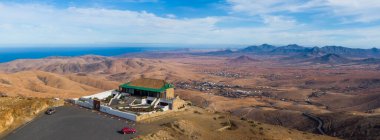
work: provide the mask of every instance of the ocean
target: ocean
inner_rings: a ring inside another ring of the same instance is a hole
[[[18,59],[36,59],[55,56],[76,56],[89,55],[112,56],[116,56],[124,54],[141,52],[148,51],[164,50],[168,50],[168,48],[146,47],[12,47],[13,48],[9,47],[5,48],[0,48],[0,63],[2,63],[12,61]]]

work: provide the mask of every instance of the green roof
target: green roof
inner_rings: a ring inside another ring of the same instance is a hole
[[[120,85],[120,87],[124,88],[128,88],[142,90],[154,92],[161,92],[165,91],[165,90],[170,88],[174,88],[175,87],[171,84],[164,82],[166,81],[160,80],[152,79],[142,78],[144,79],[139,79],[131,82]]]

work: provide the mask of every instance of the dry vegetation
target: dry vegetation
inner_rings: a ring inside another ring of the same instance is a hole
[[[213,139],[230,139],[232,140],[237,139],[241,140],[260,139],[272,139],[276,140],[285,139],[322,139],[326,140],[335,138],[298,131],[293,129],[289,129],[279,126],[264,124],[259,122],[242,119],[223,113],[209,111],[196,107],[185,107],[183,111],[172,114],[167,114],[158,118],[144,122],[138,126],[144,127],[144,132],[143,136],[140,136],[134,139],[154,140],[159,139],[166,139],[170,140],[181,139],[185,140],[196,139],[204,140]],[[146,128],[151,128],[147,130]]]

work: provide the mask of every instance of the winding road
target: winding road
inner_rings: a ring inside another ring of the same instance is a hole
[[[318,123],[317,130],[323,135],[328,135],[324,132],[323,127],[323,120],[318,117],[314,116],[311,114],[307,113],[303,113],[303,115],[317,122]]]

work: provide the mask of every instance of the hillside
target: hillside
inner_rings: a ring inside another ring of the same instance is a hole
[[[249,46],[243,49],[239,50],[239,52],[243,52],[244,54],[244,52],[257,53],[261,53],[273,51],[276,47],[272,45],[267,44],[263,44],[259,46]]]
[[[101,91],[117,88],[118,84],[117,82],[106,81],[101,79],[95,79],[88,77],[84,77],[72,75],[67,76],[55,74],[47,72],[37,71],[25,71],[9,74],[0,73],[0,93],[5,94],[9,96],[17,96],[40,97],[58,97],[62,98],[75,97],[79,97],[85,95],[92,94]]]
[[[326,55],[309,60],[309,62],[315,63],[326,64],[342,64],[352,62],[352,60],[346,58],[336,54],[326,54]]]
[[[122,82],[142,77],[150,77],[170,80],[176,78],[176,79],[183,78],[189,78],[197,75],[191,73],[185,65],[178,63],[172,62],[168,62],[160,60],[137,58],[116,58],[96,56],[82,56],[80,57],[56,57],[41,59],[30,59],[18,60],[6,63],[0,64],[0,70],[7,73],[11,73],[23,71],[28,71],[35,70],[55,73],[60,74],[80,74],[84,75],[93,74],[100,76],[100,75],[105,77],[110,80]]]
[[[227,63],[230,64],[243,64],[255,62],[258,62],[259,60],[251,58],[251,57],[244,55],[231,59],[229,59]]]
[[[207,140],[213,139],[236,140],[236,139],[243,140],[256,139],[260,140],[299,139],[324,140],[329,140],[338,139],[332,137],[303,132],[274,125],[270,125],[250,120],[241,119],[224,113],[209,111],[197,107],[189,106],[180,111],[179,111],[174,114],[164,114],[163,116],[142,122],[141,129],[151,132],[138,137],[137,136],[136,140],[142,139],[151,140],[163,139],[170,140],[182,139],[183,140]]]
[[[5,63],[0,64],[0,70],[6,72],[14,72],[30,70],[38,70],[51,72],[62,73],[70,73],[91,72],[95,72],[103,70],[105,68],[109,67],[112,63],[112,59],[106,58],[108,57],[94,56],[84,56],[80,57],[52,57],[41,59],[21,59]]]

